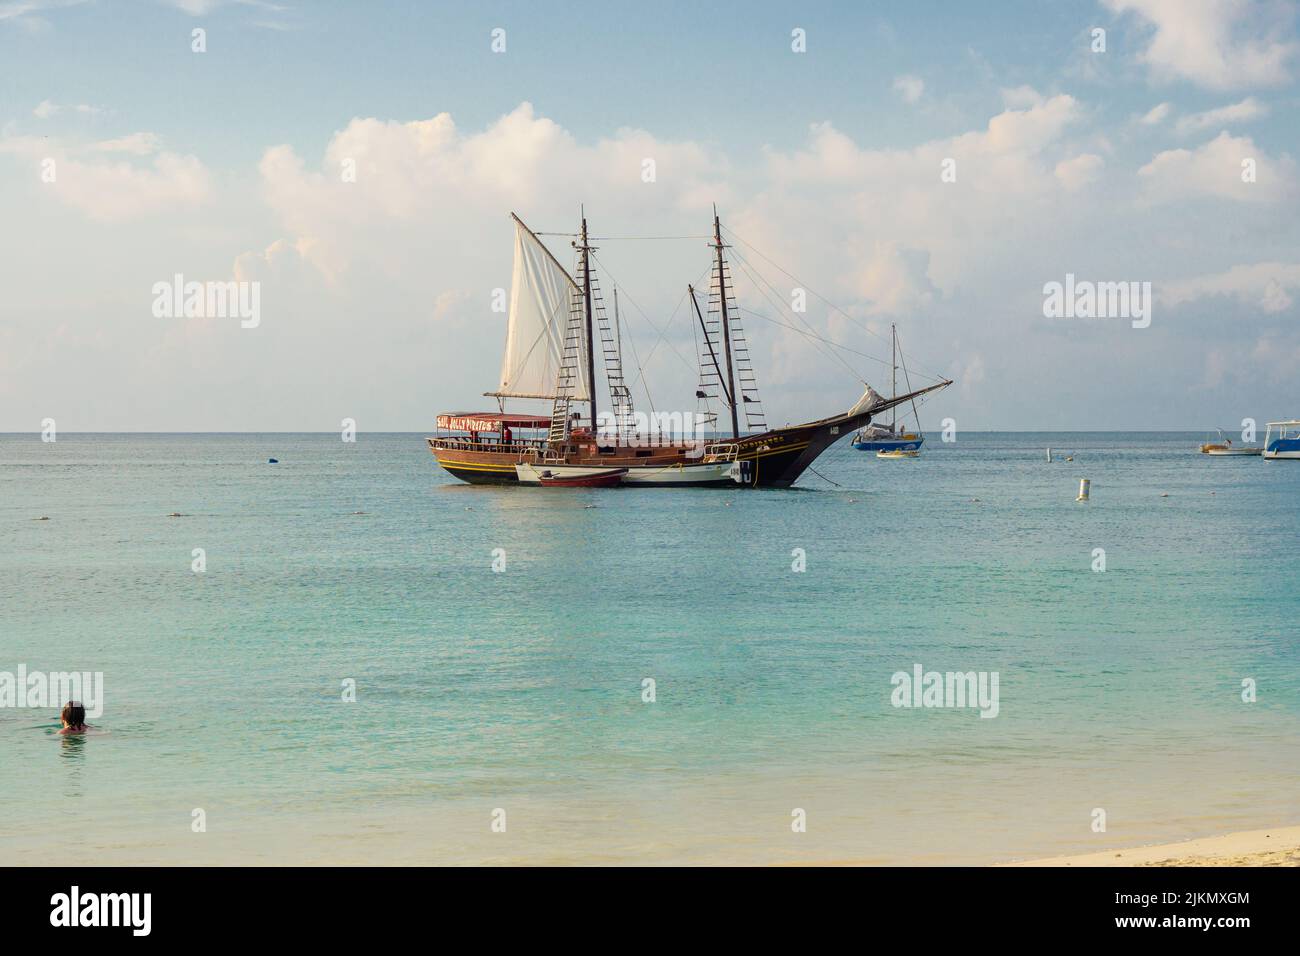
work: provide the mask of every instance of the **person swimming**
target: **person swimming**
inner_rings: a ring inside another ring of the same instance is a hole
[[[90,727],[85,722],[85,708],[82,703],[69,700],[62,711],[61,716],[63,726],[58,735],[84,734]]]

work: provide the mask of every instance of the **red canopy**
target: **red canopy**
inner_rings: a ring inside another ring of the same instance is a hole
[[[515,428],[549,428],[551,418],[517,414],[507,414],[492,412],[458,412],[438,415],[436,422],[438,428],[454,431],[483,432],[498,432],[504,427]]]

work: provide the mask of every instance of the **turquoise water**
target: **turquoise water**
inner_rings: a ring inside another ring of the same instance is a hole
[[[0,708],[0,862],[877,862],[996,862],[1300,822],[1300,508],[1300,463],[1199,457],[1200,434],[966,434],[947,446],[933,436],[919,460],[887,461],[837,446],[792,490],[557,490],[469,487],[444,476],[417,435],[362,435],[351,445],[332,435],[120,435],[0,436],[0,670],[103,671],[107,698],[99,735],[75,743],[53,735],[56,711]],[[891,707],[892,673],[924,669],[999,672],[999,712]],[[1079,477],[1092,478],[1092,501],[1075,503]],[[792,809],[807,811],[807,833],[791,832]],[[1241,679],[1256,680],[1258,701],[1242,702]],[[806,550],[807,571],[792,573],[793,548]],[[1092,832],[1093,808],[1107,811],[1107,831]],[[206,550],[206,572],[191,571],[193,548]],[[495,809],[506,810],[506,833],[490,830]],[[1105,548],[1107,570],[1093,572],[1093,548]],[[206,833],[191,830],[193,809],[206,813]],[[655,680],[655,702],[642,702],[643,679]],[[356,703],[341,699],[346,679],[356,681]],[[505,572],[491,570],[496,548],[505,549]]]

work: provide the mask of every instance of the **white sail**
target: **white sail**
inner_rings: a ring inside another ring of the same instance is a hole
[[[846,414],[852,416],[871,409],[881,404],[885,401],[870,385],[867,384],[863,395],[859,400]]]
[[[502,362],[500,382],[496,395],[515,397],[552,398],[556,396],[571,306],[580,292],[572,278],[533,234],[517,218],[513,273],[506,343]],[[568,397],[575,400],[587,400],[589,396],[585,376],[585,336],[579,336],[583,348],[576,359],[577,365]]]

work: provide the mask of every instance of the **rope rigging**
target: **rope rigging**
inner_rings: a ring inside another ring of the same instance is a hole
[[[848,354],[888,368],[891,363],[875,355],[844,345],[821,333],[786,298],[735,243],[743,245],[748,252],[762,260],[860,330],[882,341],[889,341],[884,336],[836,305],[733,231],[723,226],[720,230],[731,240],[729,260],[780,318],[734,304],[732,308],[801,336],[821,355],[839,364],[859,383],[868,385],[867,376],[844,357]],[[662,327],[636,301],[592,248],[590,258],[623,293],[624,298],[657,335],[643,361],[640,357],[632,330],[628,329],[628,344],[637,373],[628,388],[640,386],[652,411],[654,404],[644,373],[661,345],[665,345],[692,374],[701,368],[699,331],[688,309],[695,355],[689,360],[674,343],[674,323],[688,296],[684,291]],[[660,235],[656,236],[613,236],[591,237],[586,241],[685,240],[714,239],[705,235]],[[908,364],[898,348],[907,391],[912,391]],[[942,381],[944,377],[913,366],[924,379]],[[571,237],[578,234],[568,232],[536,232],[537,236]],[[702,279],[712,271],[711,265],[691,284],[698,287]],[[912,413],[918,416],[919,403],[912,399]],[[787,312],[798,324],[782,320]],[[710,403],[706,402],[710,416],[714,414]]]
[[[722,229],[732,238],[743,244],[770,265],[792,280],[830,308],[844,317],[868,334],[885,341],[884,336],[870,328],[810,287],[800,279],[780,266],[761,251],[728,228],[723,225]],[[919,373],[928,378],[942,380],[943,376],[929,372],[917,366]]]
[[[751,281],[768,302],[776,306],[778,310],[784,305],[773,287],[753,271],[745,257],[732,247],[734,258]],[[839,362],[863,385],[867,384],[865,377],[839,354],[824,348],[818,348],[821,352]],[[818,336],[807,321],[791,310],[808,328],[807,332],[792,326],[788,327],[803,336],[819,339],[837,347],[837,343],[830,342]]]

